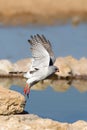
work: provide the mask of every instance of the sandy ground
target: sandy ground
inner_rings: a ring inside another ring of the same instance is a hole
[[[4,23],[22,24],[33,23],[51,23],[51,24],[58,19],[61,19],[66,21],[66,19],[71,17],[75,23],[78,23],[79,20],[86,20],[87,8],[87,0],[0,0],[0,21]]]

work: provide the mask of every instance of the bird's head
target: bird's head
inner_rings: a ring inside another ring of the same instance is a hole
[[[59,72],[59,68],[56,66],[54,66],[54,70],[55,72]]]
[[[50,66],[49,69],[49,73],[51,74],[57,72],[59,72],[59,68],[56,66]]]

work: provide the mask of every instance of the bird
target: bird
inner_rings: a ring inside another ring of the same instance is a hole
[[[56,60],[54,53],[52,49],[52,46],[49,40],[48,41],[44,35],[35,34],[37,35],[33,35],[33,37],[31,34],[31,38],[27,41],[30,43],[31,47],[30,50],[31,48],[32,58],[32,62],[30,68],[24,75],[25,78],[27,79],[25,89],[24,87],[24,92],[25,96],[27,94],[28,96],[30,92],[30,88],[34,85],[40,81],[42,81],[50,76],[56,72],[59,72],[59,68],[56,66],[54,66],[54,64]]]

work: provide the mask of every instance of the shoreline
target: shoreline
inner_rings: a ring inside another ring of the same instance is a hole
[[[72,22],[76,24],[83,21],[87,21],[87,1],[79,0],[61,0],[53,0],[55,1],[47,0],[42,0],[44,1],[36,0],[37,1],[31,0],[25,0],[27,1],[22,0],[22,3],[21,0],[17,1],[13,0],[7,0],[9,1],[4,0],[2,1],[0,1],[0,22],[2,22],[4,24],[20,25],[33,24],[54,24],[59,22],[61,20],[63,24],[65,19],[65,22],[71,18]],[[40,6],[39,7],[39,8],[36,7]]]
[[[68,57],[59,57],[57,58],[55,64],[53,64],[59,68],[59,72],[56,73],[50,78],[53,79],[51,78],[56,79],[69,79],[73,80],[74,79],[78,79],[87,80],[87,58],[84,57],[79,59],[79,60],[76,59],[71,56],[66,56]],[[23,74],[29,70],[30,66],[32,61],[31,58],[26,58],[24,59],[18,60],[17,62],[13,63],[10,61],[6,59],[1,59],[0,62],[0,78],[5,77],[9,78],[14,77],[18,77],[23,78]]]

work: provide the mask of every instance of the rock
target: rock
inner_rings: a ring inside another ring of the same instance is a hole
[[[87,122],[80,120],[76,122],[69,126],[71,127],[68,129],[73,130],[87,130]]]
[[[86,58],[82,58],[79,60],[76,59],[71,56],[66,56],[68,57],[60,57],[56,59],[55,65],[59,68],[59,72],[55,73],[60,77],[65,77],[63,78],[75,76],[78,75],[76,76],[83,75],[87,75],[87,59]],[[27,58],[26,59],[20,60],[14,64],[14,71],[22,71],[27,72],[25,71],[29,70],[31,63],[31,59]]]
[[[72,70],[70,64],[69,66],[65,60],[65,58],[57,58],[56,63],[55,61],[55,65],[59,68],[59,72],[56,73],[58,76],[66,78],[67,77],[68,77],[72,76]]]
[[[76,59],[71,56],[66,56],[68,57],[60,57],[56,59],[55,65],[59,68],[59,72],[56,73],[56,75],[60,78],[75,77],[79,77],[80,79],[83,78],[87,78],[87,60],[86,58],[82,58],[79,60]],[[23,77],[23,73],[29,70],[29,69],[31,65],[31,59],[29,58],[24,59],[20,60],[13,64],[10,61],[6,60],[0,60],[0,76],[2,76],[2,75],[11,77],[14,76],[12,77],[20,76],[18,77]],[[10,71],[10,76],[9,74]],[[18,73],[19,72],[21,73]]]
[[[64,58],[66,63],[71,67],[72,73],[74,75],[76,75],[77,74],[78,76],[78,72],[76,67],[78,67],[78,60],[72,57],[72,56],[68,56]]]
[[[6,60],[0,60],[0,74],[8,74],[10,72],[8,71],[13,71],[13,65],[10,61]]]
[[[87,75],[87,59],[85,58],[81,58],[79,61],[78,67],[79,75]]]
[[[71,67],[72,71],[72,72],[74,76],[76,75],[80,76],[78,75],[87,75],[87,59],[86,58],[82,58],[79,60],[76,59],[70,56],[64,58],[68,65]]]
[[[4,116],[0,116],[0,130],[87,130],[87,122],[85,121],[80,120],[76,122],[72,123],[68,124],[70,123],[64,123],[56,121],[49,119],[45,119],[41,118],[36,115],[30,114],[27,114],[23,115],[14,115]]]
[[[18,61],[14,64],[14,71],[19,71],[22,72],[20,71],[24,72],[22,71],[27,72],[28,71],[31,65],[31,59],[29,58],[25,58],[27,59],[23,59]]]
[[[0,86],[0,115],[4,115],[15,114],[23,112],[25,104],[25,100],[24,96],[17,92],[10,90],[4,88]]]
[[[68,126],[69,126],[68,123],[62,123],[55,121],[54,121],[50,119],[43,119],[37,116],[30,114],[26,114],[24,115],[16,115],[4,116],[0,116],[0,129],[7,130],[67,130]]]
[[[71,75],[76,76],[87,76],[87,59],[86,58],[82,58],[79,60],[76,59],[71,56],[67,56],[67,57],[62,58],[64,57],[58,58],[57,59],[55,65],[57,65],[59,68],[60,72],[56,74],[58,74],[60,76],[64,77],[73,76]]]

